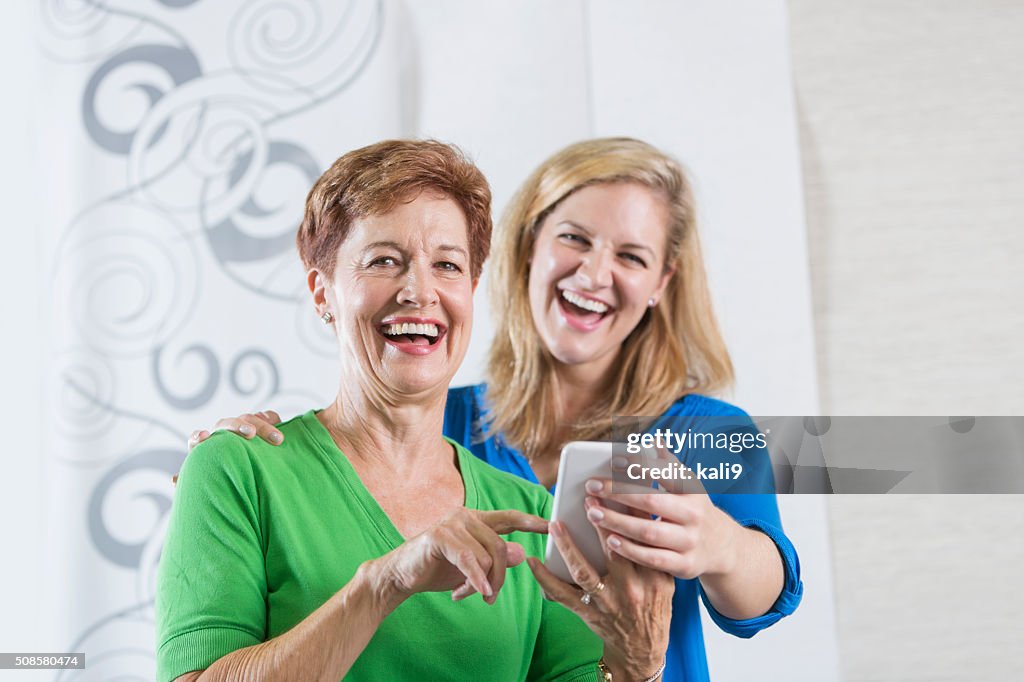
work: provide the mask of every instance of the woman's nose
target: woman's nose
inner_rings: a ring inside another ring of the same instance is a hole
[[[577,273],[582,285],[587,288],[596,289],[611,286],[612,282],[612,255],[603,249],[596,249],[584,255]]]
[[[398,295],[398,302],[403,305],[422,308],[436,303],[438,299],[436,290],[433,284],[429,267],[413,264],[407,269],[404,285]]]

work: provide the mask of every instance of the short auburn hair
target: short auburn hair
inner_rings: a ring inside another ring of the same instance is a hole
[[[306,268],[316,268],[333,277],[338,251],[354,220],[371,215],[385,214],[401,202],[414,200],[422,191],[434,191],[449,197],[459,205],[467,221],[471,277],[478,278],[489,252],[492,227],[490,188],[483,174],[457,147],[434,140],[386,140],[349,152],[338,159],[318,179],[307,196],[304,217],[296,238],[299,253]]]

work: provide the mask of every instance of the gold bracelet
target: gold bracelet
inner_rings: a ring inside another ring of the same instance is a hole
[[[658,668],[650,677],[646,678],[643,682],[654,682],[664,673],[667,663],[667,657],[662,659],[662,662]]]
[[[598,661],[598,667],[599,671],[603,677],[604,682],[613,682],[613,676],[611,671],[605,663],[603,657]],[[655,682],[663,673],[667,664],[667,658],[664,658],[657,670],[650,676],[641,682]]]

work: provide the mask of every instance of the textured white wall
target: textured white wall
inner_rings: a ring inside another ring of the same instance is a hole
[[[791,36],[803,158],[822,408],[832,414],[1024,414],[1024,196],[1024,2],[789,0]],[[1024,496],[840,496],[829,499],[841,658],[845,681],[1024,680],[1024,595],[1018,587],[1024,559]]]

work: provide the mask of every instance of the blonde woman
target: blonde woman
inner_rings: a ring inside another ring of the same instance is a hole
[[[448,391],[444,432],[495,467],[551,488],[555,485],[561,448],[567,441],[610,439],[613,415],[654,415],[692,420],[701,416],[747,418],[741,409],[710,397],[733,383],[732,366],[711,307],[696,222],[692,191],[678,163],[650,145],[632,138],[605,138],[573,144],[546,160],[517,191],[496,231],[490,277],[493,311],[498,324],[487,367],[487,383]],[[746,638],[793,612],[803,595],[796,552],[783,531],[774,495],[615,494],[608,480],[588,481],[588,516],[601,534],[610,557],[609,575],[601,576],[579,557],[557,523],[550,528],[563,552],[570,554],[576,586],[563,583],[532,558],[529,565],[547,594],[577,612],[600,636],[625,625],[670,633],[662,679],[677,682],[709,679],[697,602],[701,598],[719,628]],[[270,412],[219,421],[216,427],[280,443],[276,414]],[[665,572],[676,577],[671,613],[649,610],[651,579],[639,570]],[[622,514],[606,507],[609,500],[626,504],[635,514]],[[759,474],[770,481],[770,466],[765,452]],[[193,444],[209,436],[202,430],[193,434]]]

